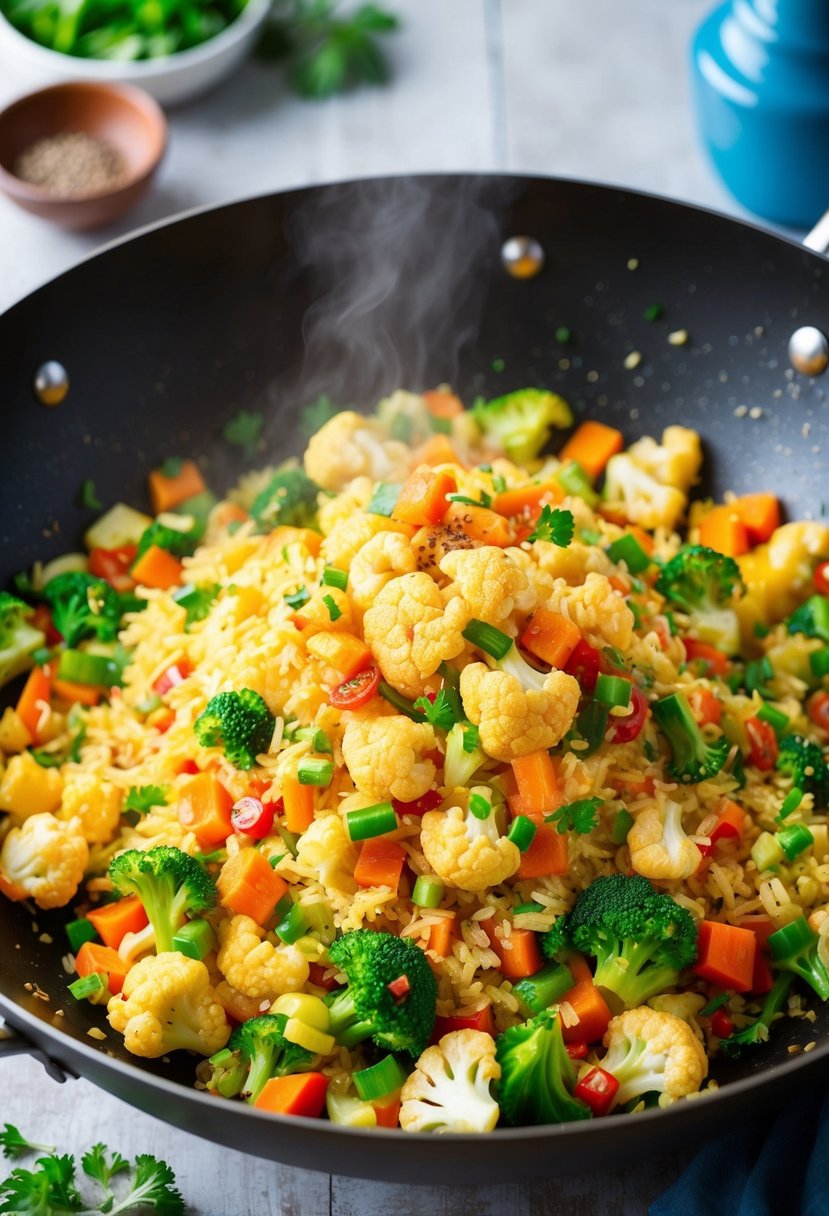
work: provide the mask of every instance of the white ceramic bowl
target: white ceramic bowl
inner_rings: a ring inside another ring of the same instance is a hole
[[[250,52],[269,13],[271,0],[249,0],[241,14],[223,31],[200,45],[157,60],[122,62],[81,58],[57,52],[39,45],[18,31],[0,13],[0,72],[6,78],[19,80],[22,88],[34,89],[61,82],[77,80],[138,85],[162,104],[170,106],[184,102],[207,90],[233,71]]]

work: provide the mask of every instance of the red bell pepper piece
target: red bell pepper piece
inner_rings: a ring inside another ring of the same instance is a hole
[[[596,1117],[608,1114],[613,1104],[616,1095],[619,1089],[619,1083],[613,1075],[600,1067],[595,1067],[578,1082],[573,1091],[574,1096],[588,1105]]]

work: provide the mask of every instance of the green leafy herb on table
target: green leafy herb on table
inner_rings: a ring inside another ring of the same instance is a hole
[[[226,441],[241,448],[248,459],[253,458],[260,446],[265,417],[259,412],[252,412],[242,409],[236,416],[225,424],[222,433]]]
[[[0,1185],[0,1213],[4,1216],[22,1216],[25,1212],[37,1216],[62,1216],[69,1213],[90,1216],[97,1212],[117,1216],[121,1213],[154,1212],[161,1216],[182,1216],[184,1209],[182,1197],[175,1184],[175,1176],[169,1165],[148,1154],[139,1154],[132,1165],[118,1153],[112,1153],[101,1143],[96,1144],[80,1159],[83,1172],[100,1190],[91,1207],[78,1189],[74,1156],[55,1155],[52,1147],[28,1141],[12,1124],[7,1123],[0,1135],[0,1149],[7,1158],[18,1158],[38,1152],[48,1154],[37,1158],[34,1169],[15,1168]],[[117,1179],[121,1180],[114,1188],[113,1181]]]
[[[325,98],[360,83],[385,84],[390,76],[388,63],[377,41],[378,36],[395,31],[399,26],[398,17],[373,4],[365,4],[348,13],[340,14],[339,0],[277,0],[271,26],[259,49],[263,57],[285,59],[292,88],[303,97],[316,99]]]

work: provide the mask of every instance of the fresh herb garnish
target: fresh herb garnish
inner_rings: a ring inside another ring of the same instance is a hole
[[[242,449],[246,458],[252,458],[260,448],[264,421],[263,414],[241,409],[236,417],[226,423],[222,431],[223,436],[227,442]]]
[[[284,595],[284,598],[289,607],[295,610],[303,606],[310,598],[310,594],[304,585],[292,593]]]
[[[569,830],[582,834],[586,834],[594,830],[598,823],[598,811],[602,804],[602,798],[592,797],[586,799],[578,800],[560,807],[550,815],[545,816],[545,821],[555,823],[559,834],[563,834]]]
[[[329,616],[332,623],[338,620],[342,615],[342,611],[331,594],[327,594],[322,597],[322,601],[328,610]]]
[[[156,806],[162,806],[167,804],[166,790],[162,787],[150,784],[143,786],[131,786],[124,801],[123,811],[133,811],[139,814],[146,814]]]
[[[11,1159],[21,1157],[33,1152],[39,1152],[50,1153],[54,1152],[55,1146],[28,1141],[12,1123],[6,1123],[0,1134],[0,1150],[5,1157]]]
[[[480,491],[480,498],[476,499],[465,495],[455,493],[447,495],[447,501],[472,506],[490,508],[492,503],[492,496],[485,491]]]
[[[575,524],[572,512],[566,509],[558,508],[552,508],[545,503],[535,528],[527,539],[531,544],[539,540],[550,542],[560,547],[567,547],[573,539]]]
[[[328,394],[320,394],[315,401],[302,408],[300,415],[300,428],[305,437],[310,437],[323,427],[340,410]]]
[[[259,52],[266,57],[287,60],[289,79],[294,90],[303,97],[314,99],[326,98],[362,82],[377,85],[386,83],[390,74],[386,59],[377,42],[377,37],[394,31],[400,26],[397,17],[374,4],[364,4],[352,12],[338,15],[339,0],[279,0],[275,7],[275,17]]]
[[[440,689],[433,702],[428,696],[418,697],[414,702],[414,707],[424,713],[428,722],[433,726],[446,731],[450,730],[455,723],[456,719],[450,697],[445,689]]]
[[[185,624],[185,630],[192,624],[206,618],[221,589],[220,584],[206,584],[199,586],[192,584],[186,584],[173,592],[172,597],[175,601],[185,608],[186,613]]]
[[[472,724],[465,724],[463,728],[463,751],[468,754],[472,754],[480,745],[480,732],[478,727]]]
[[[169,457],[165,459],[160,467],[164,477],[170,479],[174,479],[178,477],[181,471],[183,459],[179,457]]]
[[[79,489],[77,499],[77,504],[80,508],[94,510],[103,510],[103,503],[98,499],[94,480],[88,478],[83,480]]]

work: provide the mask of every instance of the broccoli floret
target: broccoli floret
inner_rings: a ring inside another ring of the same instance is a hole
[[[120,594],[106,581],[81,571],[70,571],[56,576],[45,585],[41,594],[51,608],[53,624],[69,648],[75,647],[82,638],[95,637],[102,641],[115,641],[122,616],[125,612],[139,610],[145,606],[144,602],[129,594]]]
[[[330,962],[348,976],[348,987],[334,992],[328,1000],[331,1020],[329,1030],[340,1044],[349,1048],[370,1037],[379,1047],[392,1051],[404,1051],[417,1057],[424,1048],[434,1027],[437,995],[436,982],[425,955],[412,941],[382,932],[358,930],[344,934],[329,947]],[[401,1000],[388,987],[402,977],[408,981],[408,990]]]
[[[317,497],[321,489],[299,466],[277,472],[268,484],[255,498],[251,507],[251,514],[261,530],[268,530],[278,525],[315,526],[317,507]]]
[[[787,619],[785,623],[789,634],[801,633],[809,637],[817,637],[829,643],[829,598],[815,594],[802,603]]]
[[[651,708],[655,719],[661,728],[671,747],[672,758],[668,766],[670,772],[677,780],[696,783],[711,778],[723,768],[729,752],[729,743],[725,735],[710,742],[706,740],[694,718],[686,697],[680,693],[675,693],[652,703]]]
[[[793,973],[807,982],[824,1002],[829,1000],[829,972],[818,954],[819,936],[810,927],[803,915],[769,936],[768,945],[775,965],[779,969]]]
[[[766,996],[760,1014],[745,1027],[731,1034],[728,1038],[721,1040],[719,1048],[720,1053],[730,1058],[736,1058],[742,1055],[745,1050],[760,1045],[768,1040],[770,1026],[774,1016],[782,1010],[794,979],[794,973],[787,971],[778,975],[771,989]]]
[[[521,465],[535,458],[548,440],[553,427],[565,428],[573,424],[572,412],[566,401],[555,393],[539,389],[529,388],[513,392],[487,402],[480,400],[475,403],[472,413],[476,422],[487,437],[499,443],[509,457]]]
[[[265,1014],[247,1020],[232,1032],[227,1048],[210,1059],[214,1070],[208,1088],[212,1088],[226,1096],[240,1094],[253,1104],[270,1078],[309,1070],[315,1058],[312,1053],[285,1038],[284,1033],[288,1018],[283,1014]]]
[[[777,770],[791,777],[793,787],[812,793],[817,807],[829,805],[829,766],[819,745],[806,739],[800,735],[789,735],[780,740],[778,756],[776,763]]]
[[[239,691],[228,691],[213,695],[205,709],[195,720],[194,729],[198,742],[203,746],[222,746],[227,759],[239,769],[247,770],[255,766],[257,754],[267,752],[273,735],[275,720],[262,697],[252,689],[244,688]]]
[[[0,591],[0,687],[32,665],[31,653],[45,643],[45,635],[28,622],[33,609],[23,601],[5,591]]]
[[[498,1037],[496,1045],[496,1058],[501,1067],[498,1095],[502,1120],[509,1125],[535,1125],[583,1120],[591,1117],[590,1109],[571,1095],[576,1081],[576,1071],[564,1043],[557,1009],[548,1009],[541,1012],[529,1021],[512,1027]]]
[[[695,962],[697,933],[691,914],[666,894],[656,892],[646,879],[638,875],[628,876],[618,873],[597,878],[582,893],[569,913],[559,918],[541,940],[542,949],[549,958],[565,950],[576,950],[595,957],[597,964],[593,982],[629,1009],[644,1004],[650,997],[675,985],[680,971]]]
[[[137,558],[141,557],[150,547],[155,546],[166,550],[177,557],[190,556],[195,550],[198,543],[198,525],[188,530],[177,529],[155,520],[144,531],[138,541]]]
[[[663,566],[655,585],[658,592],[689,615],[692,628],[697,637],[716,646],[729,655],[737,654],[740,647],[740,630],[737,616],[730,602],[745,589],[739,567],[734,559],[702,545],[684,547]]]
[[[217,900],[217,890],[205,867],[180,849],[172,846],[157,846],[145,851],[132,848],[114,858],[109,867],[109,875],[116,891],[122,895],[136,894],[141,901],[154,932],[157,953],[173,951],[173,936],[182,927],[188,914],[212,908]]]

